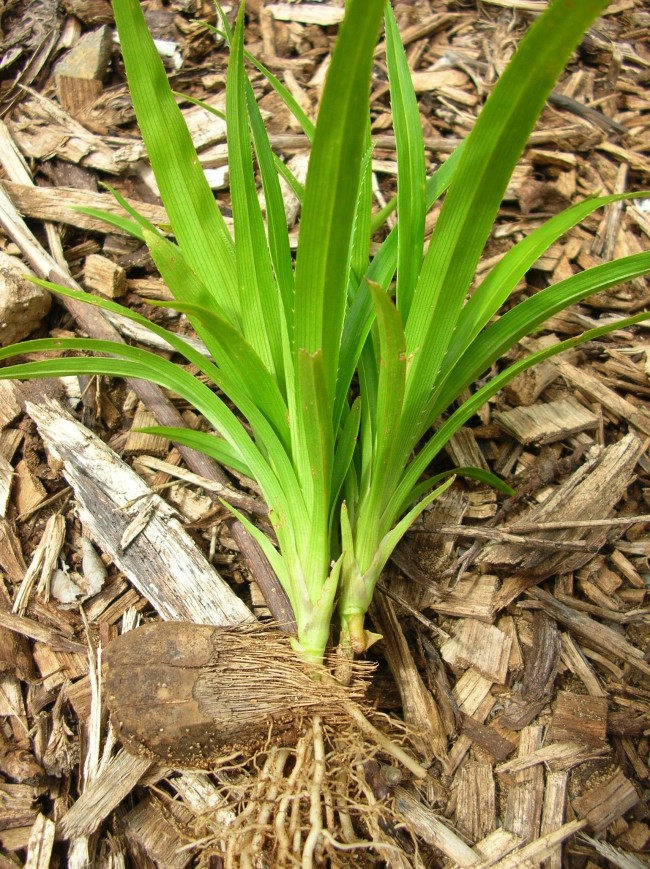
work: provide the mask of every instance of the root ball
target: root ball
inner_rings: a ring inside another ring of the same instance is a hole
[[[231,628],[168,622],[147,625],[116,638],[105,653],[108,706],[121,740],[130,751],[152,757],[176,766],[210,768],[218,758],[238,752],[251,755],[269,743],[295,743],[303,729],[303,720],[316,712],[329,722],[347,718],[344,705],[363,696],[363,684],[359,679],[349,690],[330,679],[319,681],[327,672],[308,667],[297,660],[285,635],[254,625]]]

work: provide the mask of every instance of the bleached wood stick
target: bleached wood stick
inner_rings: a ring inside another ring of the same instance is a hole
[[[92,834],[113,810],[130,792],[153,764],[149,759],[133,756],[121,749],[63,817],[59,826],[58,833],[62,838],[70,839]]]
[[[89,534],[103,551],[115,562],[141,594],[145,596],[164,619],[189,621],[220,626],[239,624],[252,617],[248,609],[211,566],[183,528],[173,510],[107,446],[91,432],[76,421],[55,402],[48,401],[38,404],[28,403],[27,408],[49,450],[64,463],[63,473],[75,492],[80,517]],[[126,530],[147,502],[153,504],[151,517],[127,548],[122,543]]]

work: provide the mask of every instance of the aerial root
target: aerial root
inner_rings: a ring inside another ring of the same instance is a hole
[[[222,854],[226,869],[317,869],[321,867],[361,867],[376,865],[377,858],[387,860],[397,867],[412,865],[413,854],[406,855],[391,832],[401,825],[393,810],[390,789],[378,794],[367,773],[368,763],[378,768],[386,757],[395,758],[395,751],[386,747],[366,726],[362,729],[333,727],[318,714],[304,720],[302,731],[291,747],[275,745],[259,756],[261,767],[239,771],[235,787],[230,780],[224,790],[231,802],[234,794],[238,794],[235,819],[227,828],[214,826],[211,852]],[[413,770],[408,765],[403,774],[409,777]],[[398,746],[393,745],[400,757],[405,752]],[[390,768],[398,778],[397,767]]]

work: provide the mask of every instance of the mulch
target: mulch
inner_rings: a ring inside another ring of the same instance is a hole
[[[647,325],[615,332],[521,376],[491,402],[453,439],[442,462],[491,468],[517,491],[510,499],[472,482],[457,484],[433,505],[395,553],[370,616],[385,639],[370,652],[377,666],[371,698],[377,709],[409,723],[420,758],[431,765],[432,782],[388,788],[385,797],[407,813],[414,799],[448,830],[450,839],[417,827],[420,850],[412,866],[646,866],[650,849],[649,788],[650,714],[649,659],[650,391]],[[191,409],[138,383],[82,378],[38,385],[0,385],[0,866],[116,865],[179,867],[201,864],[201,844],[233,783],[205,773],[164,769],[121,752],[109,733],[96,652],[138,617],[213,621],[222,602],[209,599],[216,568],[224,592],[266,618],[274,582],[256,550],[217,501],[224,491],[253,517],[265,511],[249,481],[224,473],[161,439],[131,431],[155,418],[200,425]],[[73,210],[77,204],[112,208],[107,181],[160,224],[166,220],[135,126],[107,0],[16,1],[2,10],[4,55],[0,75],[2,188],[17,211],[10,229],[4,204],[0,250],[23,258],[35,273],[108,295],[175,328],[185,328],[174,312],[145,305],[167,293],[142,245]],[[650,15],[642,0],[619,0],[588,33],[548,104],[508,190],[476,280],[544,219],[588,195],[650,188]],[[433,170],[469,131],[482,104],[531,20],[546,6],[538,0],[431,2],[394,3],[420,102],[428,166]],[[247,47],[280,76],[304,109],[313,116],[344,3],[268,3],[250,0]],[[649,248],[650,199],[612,205],[588,218],[548,250],[517,288],[512,303],[583,268]],[[213,8],[197,0],[148,5],[148,21],[165,50],[175,89],[223,107],[227,51],[196,19],[215,21]],[[648,307],[650,284],[639,278],[560,313],[504,360]],[[396,167],[383,45],[376,50],[372,124],[377,209],[394,194]],[[156,545],[132,523],[141,506],[158,504],[154,492],[167,502],[165,533],[192,563],[186,594],[156,584]],[[228,170],[223,124],[188,102],[183,107],[218,199],[228,216]],[[299,175],[306,166],[307,141],[261,75],[250,73],[276,150]],[[117,334],[95,311],[57,301],[36,335]],[[110,491],[118,478],[131,493],[128,511]],[[291,233],[296,238],[298,213],[294,202]],[[123,340],[149,340],[136,331]],[[108,460],[102,441],[118,455]]]

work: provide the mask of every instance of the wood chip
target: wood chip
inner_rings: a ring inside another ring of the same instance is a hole
[[[27,858],[24,864],[24,869],[49,869],[54,844],[55,834],[55,826],[54,822],[43,815],[39,814],[32,828],[29,838],[27,849]]]
[[[496,823],[496,791],[492,769],[489,764],[481,763],[466,763],[459,771],[456,777],[458,810],[456,816],[456,825],[459,832],[472,842],[482,839],[494,830]]]
[[[386,657],[398,687],[402,701],[405,720],[413,727],[417,734],[416,738],[419,749],[427,756],[445,760],[447,753],[446,746],[447,738],[435,699],[425,686],[416,666],[411,652],[398,620],[393,602],[385,595],[379,594],[371,606],[371,611],[384,637]]]
[[[568,773],[564,771],[551,771],[547,773],[540,833],[543,836],[551,834],[563,825],[565,818],[568,784]],[[549,857],[544,865],[545,869],[562,869],[562,849],[560,844]]]
[[[593,832],[600,832],[636,805],[639,801],[639,797],[633,785],[625,776],[620,769],[615,775],[599,786],[572,801],[572,806],[578,817],[586,819]]]
[[[539,834],[544,790],[544,774],[540,765],[536,765],[515,774],[515,784],[509,789],[504,820],[504,826],[526,841],[535,840]],[[518,758],[524,758],[541,748],[544,728],[540,726],[531,726],[522,730],[518,754]]]
[[[155,434],[137,431],[138,429],[157,425],[155,415],[140,404],[137,409],[133,419],[127,440],[124,447],[124,454],[129,456],[138,455],[151,455],[162,459],[168,455],[170,448],[170,443],[168,439]]]
[[[532,645],[527,654],[523,679],[511,698],[511,702],[499,720],[500,725],[513,729],[519,730],[530,723],[551,698],[554,684],[560,661],[560,637],[555,621],[547,616],[536,613],[533,619],[533,630]]]
[[[54,76],[57,93],[61,105],[75,117],[82,115],[85,109],[94,103],[102,92],[102,81],[107,72],[111,56],[113,38],[112,29],[105,25],[81,37],[73,47],[54,67]]]
[[[579,368],[564,359],[560,355],[551,361],[560,373],[564,377],[589,399],[600,404],[616,418],[624,421],[637,429],[646,436],[650,436],[650,414],[632,404],[607,386],[602,379],[591,373],[583,367]]]
[[[61,819],[59,827],[62,837],[68,839],[92,834],[116,806],[131,792],[138,782],[152,766],[151,760],[134,757],[122,749],[102,769],[98,775],[79,798]]]
[[[557,696],[553,709],[553,715],[549,729],[548,738],[552,740],[569,740],[582,743],[596,747],[602,747],[606,741],[608,704],[606,698],[597,696],[581,695],[565,691],[560,691]]]
[[[39,187],[3,180],[2,184],[11,200],[21,215],[31,218],[52,221],[94,231],[106,232],[106,222],[74,210],[79,207],[100,209],[119,216],[124,216],[124,212],[112,195],[71,188],[47,187]],[[166,212],[161,206],[140,201],[128,200],[129,204],[148,220],[157,225],[163,225],[169,222]],[[111,232],[120,233],[120,229],[112,228]],[[3,414],[0,410],[0,421]]]
[[[187,834],[183,834],[179,825],[175,824],[169,813],[158,799],[149,797],[140,801],[122,820],[125,835],[136,851],[145,854],[159,866],[169,867],[169,869],[184,869],[193,858],[195,850],[190,847],[191,839]]]
[[[95,290],[108,298],[115,299],[122,297],[126,291],[126,274],[123,268],[106,257],[96,254],[92,254],[86,258],[84,266],[84,285],[91,290]]]
[[[440,651],[445,661],[452,666],[463,668],[472,667],[483,676],[499,684],[504,684],[507,678],[509,657],[512,641],[510,637],[494,626],[484,624],[474,619],[463,619],[459,625],[453,637],[443,644]]]
[[[638,460],[643,451],[643,445],[639,438],[630,434],[604,449],[593,447],[583,465],[563,483],[539,506],[533,508],[508,529],[513,532],[518,532],[519,522],[527,527],[536,522],[565,519],[570,520],[599,519],[610,513],[627,489]],[[540,580],[561,571],[565,572],[583,566],[593,555],[589,553],[571,552],[551,553],[537,549],[533,550],[509,543],[496,543],[485,548],[478,558],[479,563],[514,569]],[[579,529],[567,529],[563,531],[540,531],[538,536],[559,540],[585,540],[594,551],[606,542],[608,529],[604,527],[595,527],[585,532]],[[508,601],[502,598],[500,605],[506,605]]]
[[[330,4],[323,4],[317,5],[309,4],[272,3],[265,6],[266,11],[272,15],[275,20],[289,22],[294,22],[302,24],[314,24],[322,26],[330,26],[338,24],[344,19],[344,8]]]
[[[595,620],[556,600],[553,596],[541,589],[537,588],[529,590],[528,595],[541,603],[544,609],[582,639],[589,645],[600,649],[608,656],[620,657],[632,666],[650,675],[650,666],[645,662],[643,652],[624,639],[617,631]]]
[[[528,407],[518,407],[511,410],[494,414],[493,419],[498,425],[524,445],[535,444],[546,444],[598,427],[599,418],[574,399],[570,398],[544,404],[538,404]]]
[[[400,786],[394,790],[396,809],[405,814],[412,829],[426,842],[439,850],[452,861],[454,865],[460,867],[473,866],[477,861],[477,854],[464,841],[437,818],[432,810],[425,808],[420,801]]]
[[[143,499],[151,496],[150,490],[102,441],[74,420],[56,404],[50,402],[39,405],[30,404],[29,409],[49,450],[64,462],[64,473],[75,492],[83,525],[102,552],[106,552],[165,619],[215,625],[240,623],[251,617],[248,609],[211,567],[165,503],[157,495],[155,513],[135,542],[124,552],[120,544],[124,532]]]

